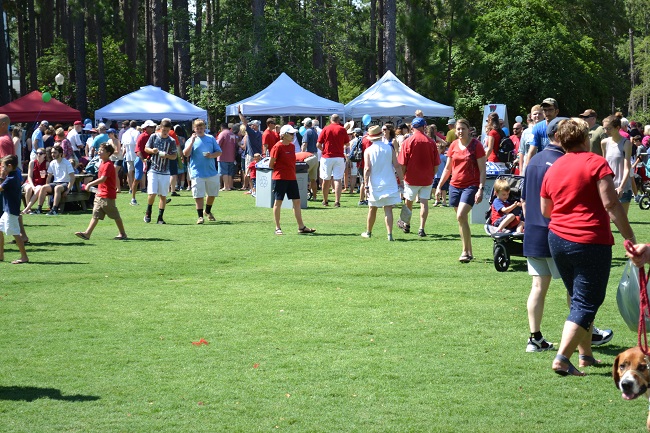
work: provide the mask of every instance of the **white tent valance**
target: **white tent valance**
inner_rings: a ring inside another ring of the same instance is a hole
[[[95,111],[95,120],[100,121],[101,119],[120,120],[144,120],[149,119],[157,121],[163,118],[169,118],[173,121],[182,121],[193,120],[199,118],[207,121],[207,111],[161,89],[161,88],[149,85],[140,88],[140,90],[130,93],[122,97],[100,109]]]
[[[346,116],[357,119],[367,114],[374,118],[379,117],[413,117],[416,110],[421,109],[426,117],[454,117],[454,107],[444,105],[424,97],[411,89],[400,81],[391,71],[387,71],[377,82],[345,106]]]
[[[276,80],[263,90],[252,96],[227,106],[226,111],[226,116],[238,116],[238,106],[242,105],[242,113],[247,116],[274,115],[319,115],[344,114],[344,105],[319,96],[301,87],[284,72]]]

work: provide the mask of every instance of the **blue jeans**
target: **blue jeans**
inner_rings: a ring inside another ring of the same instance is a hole
[[[549,231],[548,239],[551,252],[553,258],[570,297],[570,310],[567,320],[589,330],[595,318],[597,311],[604,301],[609,278],[612,255],[612,249],[611,245],[584,244],[568,241]]]

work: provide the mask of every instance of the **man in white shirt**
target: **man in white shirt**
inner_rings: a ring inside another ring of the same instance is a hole
[[[68,133],[66,137],[70,142],[72,146],[74,152],[78,159],[81,157],[81,152],[80,150],[84,148],[84,144],[81,139],[81,135],[83,125],[81,121],[74,121],[74,128],[70,131]]]
[[[136,120],[132,120],[129,124],[129,128],[122,134],[121,141],[122,147],[124,154],[124,159],[127,165],[127,177],[129,186],[133,186],[135,167],[134,162],[137,156],[135,151],[137,139],[140,133],[136,130],[137,124]]]
[[[75,179],[74,174],[74,170],[70,162],[63,157],[63,150],[61,146],[57,144],[52,149],[51,154],[53,158],[49,165],[47,172],[48,173],[46,183],[40,190],[38,196],[35,193],[32,198],[23,211],[24,214],[29,213],[31,208],[38,197],[38,205],[37,210],[33,213],[41,214],[43,204],[48,194],[53,194],[53,205],[51,209],[46,215],[59,215],[59,204],[64,194],[72,188]]]

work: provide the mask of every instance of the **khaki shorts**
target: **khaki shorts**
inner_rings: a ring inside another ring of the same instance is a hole
[[[560,279],[560,274],[552,257],[527,257],[528,269],[529,275],[534,276],[552,276],[553,279]]]
[[[120,215],[115,203],[115,199],[109,199],[96,196],[94,202],[92,217],[101,220],[103,220],[105,216],[115,220],[120,219]]]

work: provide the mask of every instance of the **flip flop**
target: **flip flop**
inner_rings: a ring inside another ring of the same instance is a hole
[[[17,259],[19,260],[15,260],[10,263],[15,264],[21,264],[28,263],[28,260],[24,261],[21,259]]]
[[[560,354],[556,354],[555,360],[568,365],[568,367],[555,369],[554,370],[555,373],[561,376],[566,376],[570,375],[575,376],[585,376],[585,374],[577,369],[570,361],[566,356]]]
[[[126,240],[129,238],[125,235],[123,236],[119,235],[112,238],[115,240]]]
[[[462,263],[468,263],[474,258],[470,255],[465,253],[461,255],[458,260]]]
[[[585,355],[579,355],[580,365],[580,367],[586,367],[591,366],[598,365],[602,363],[602,361],[594,358],[593,356]]]
[[[75,236],[76,236],[84,240],[89,240],[90,238],[82,232],[75,232]]]
[[[298,233],[301,234],[307,234],[316,232],[316,229],[306,227],[305,225],[303,228],[299,228]]]

